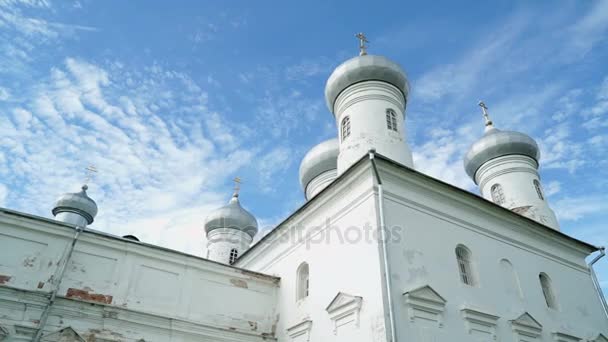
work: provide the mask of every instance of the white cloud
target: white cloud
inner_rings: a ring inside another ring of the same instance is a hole
[[[554,202],[553,206],[557,215],[560,220],[578,220],[584,217],[588,217],[600,213],[608,212],[608,202],[605,197],[592,195],[593,196],[579,197],[566,197]]]
[[[551,181],[544,185],[544,192],[547,197],[553,196],[561,191],[561,183],[558,181]]]

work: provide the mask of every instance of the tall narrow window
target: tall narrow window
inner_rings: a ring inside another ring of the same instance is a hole
[[[460,245],[455,250],[459,271],[462,283],[467,285],[474,286],[475,285],[475,281],[473,273],[473,269],[471,259],[471,254],[469,250],[464,246]]]
[[[516,272],[513,266],[510,261],[506,259],[502,259],[499,263],[501,270],[502,279],[501,280],[505,288],[507,294],[511,295],[515,295],[519,299],[523,299],[523,293],[521,289],[520,282]]]
[[[539,279],[540,283],[547,307],[554,309],[557,309],[557,303],[556,299],[555,294],[552,287],[551,281],[547,274],[543,273],[539,273]]]
[[[397,121],[396,114],[394,110],[389,108],[389,109],[386,110],[386,118],[387,128],[396,132],[397,132]]]
[[[234,248],[230,250],[229,260],[229,264],[232,264],[237,260],[238,256],[238,250]]]
[[[537,194],[539,198],[539,199],[544,200],[544,196],[543,196],[541,188],[540,183],[537,179],[533,179],[535,180],[533,181]]]
[[[505,196],[501,185],[497,183],[497,184],[492,185],[491,190],[491,197],[493,202],[499,205],[503,205],[505,201]]]
[[[350,119],[347,115],[342,121],[341,125],[341,129],[342,141],[343,141],[349,136],[351,131],[350,124]]]
[[[296,299],[299,300],[308,297],[309,293],[309,268],[308,264],[304,262],[299,267],[297,271],[296,290]]]

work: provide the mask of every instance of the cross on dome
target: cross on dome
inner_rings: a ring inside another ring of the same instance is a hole
[[[355,35],[355,37],[359,39],[360,56],[367,55],[367,50],[366,52],[367,46],[364,44],[369,42],[364,34],[365,33],[360,32]]]

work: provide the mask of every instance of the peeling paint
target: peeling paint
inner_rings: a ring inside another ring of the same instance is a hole
[[[234,285],[235,286],[243,288],[248,288],[248,286],[247,282],[241,279],[236,279],[232,278],[231,280],[230,278],[230,283]]]
[[[36,256],[32,257],[28,257],[24,259],[22,265],[25,267],[34,267],[36,262],[37,258]]]
[[[258,326],[257,322],[252,321],[248,321],[249,325],[251,329],[251,330],[256,331],[257,331]]]
[[[110,295],[97,294],[93,293],[89,293],[89,291],[79,289],[69,288],[66,294],[66,298],[78,299],[88,301],[92,301],[107,304],[111,304],[113,297]]]
[[[37,286],[38,289],[42,289],[43,288],[45,283],[43,282],[39,282]]]
[[[12,276],[2,275],[0,275],[0,284],[5,284],[11,280]]]

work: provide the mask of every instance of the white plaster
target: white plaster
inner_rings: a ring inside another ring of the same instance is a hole
[[[412,154],[406,141],[405,116],[405,98],[399,89],[389,83],[377,81],[366,81],[352,85],[344,90],[338,97],[335,104],[335,116],[338,129],[340,151],[338,159],[338,176],[373,148],[380,154],[407,166],[413,167]],[[393,109],[397,115],[398,132],[388,130],[386,120],[386,109]],[[347,115],[350,119],[351,131],[350,136],[344,139],[341,135],[341,122]]]
[[[491,188],[494,184],[501,184],[505,197],[505,202],[501,205],[506,208],[511,210],[522,207],[531,206],[529,209],[520,209],[517,212],[534,220],[557,230],[559,230],[559,224],[555,214],[548,204],[546,196],[543,191],[543,199],[539,198],[534,185],[534,180],[540,181],[540,176],[537,170],[538,164],[532,158],[521,155],[509,155],[490,160],[482,165],[476,173],[476,177],[482,196],[488,200],[492,201]]]

